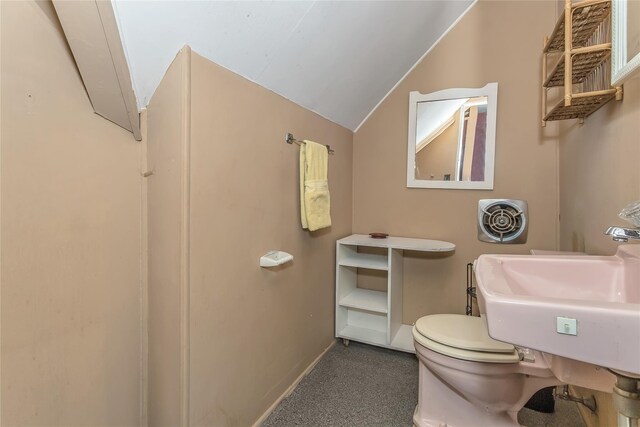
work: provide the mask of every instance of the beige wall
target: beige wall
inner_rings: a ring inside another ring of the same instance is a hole
[[[584,251],[591,254],[613,254],[619,244],[602,234],[609,225],[629,225],[617,216],[621,209],[629,203],[640,199],[640,168],[638,164],[640,157],[640,75],[624,83],[624,98],[622,102],[611,101],[584,121],[582,126],[576,120],[562,122],[559,135],[560,145],[560,244],[562,249]]]
[[[180,416],[195,426],[247,426],[255,422],[333,340],[335,240],[350,234],[352,190],[352,133],[193,53],[189,62],[183,51],[170,68],[148,109],[149,135],[149,163],[155,174],[149,179],[149,350],[149,425],[175,425]],[[298,173],[299,147],[284,144],[285,132],[332,145],[336,151],[329,164],[333,227],[312,234],[301,229],[299,217]],[[279,269],[263,269],[258,266],[259,257],[274,248],[293,253],[295,262]],[[187,345],[188,359],[180,360],[179,347],[181,340]],[[188,302],[180,307],[181,292],[187,291]],[[189,406],[179,407],[182,398],[188,398]],[[184,231],[189,230],[186,242]]]
[[[1,2],[1,86],[2,282],[1,322],[2,347],[1,362],[2,426],[139,426],[140,396],[140,217],[141,183],[139,171],[140,147],[130,133],[94,114],[50,2],[19,2]]]
[[[364,233],[379,231],[401,236],[429,238],[451,241],[457,245],[455,255],[441,259],[429,259],[419,255],[405,257],[404,321],[410,323],[423,315],[431,313],[464,312],[465,265],[484,252],[525,253],[531,248],[554,249],[556,242],[557,157],[555,140],[542,139],[539,116],[540,52],[543,38],[554,25],[555,6],[553,2],[526,2],[480,1],[462,19],[398,86],[359,129],[354,138],[354,209],[353,232]],[[481,87],[490,82],[499,82],[496,148],[495,189],[490,191],[406,189],[406,154],[409,92],[417,90],[426,93],[453,87]],[[476,213],[479,198],[504,198],[526,199],[529,204],[530,220],[529,237],[526,245],[497,245],[478,242],[476,235]]]
[[[191,246],[191,389],[191,424],[201,426],[244,426],[252,424],[333,340],[334,309],[335,241],[351,232],[352,170],[352,132],[332,123],[309,111],[194,54],[192,59]],[[312,233],[302,230],[299,217],[298,173],[299,147],[284,143],[285,132],[332,146],[336,152],[329,160],[332,224],[330,229]],[[280,269],[263,269],[258,266],[259,257],[274,248],[286,251],[294,255],[293,263]]]
[[[148,326],[149,346],[148,418],[150,426],[178,426],[181,419],[182,374],[181,343],[185,336],[181,329],[183,325],[182,292],[185,286],[183,275],[186,267],[183,262],[184,249],[182,245],[184,221],[183,184],[188,172],[183,166],[186,137],[183,113],[191,107],[187,102],[189,48],[181,50],[171,65],[153,96],[147,109],[147,123],[148,129],[147,146],[148,168],[154,174],[147,179],[148,225],[149,318]]]

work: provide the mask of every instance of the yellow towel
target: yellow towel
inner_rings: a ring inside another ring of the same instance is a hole
[[[330,209],[330,196],[328,186],[327,174],[328,164],[328,151],[326,146],[310,141],[305,140],[300,149],[300,183],[301,205],[301,220],[303,228],[312,231],[331,226]]]

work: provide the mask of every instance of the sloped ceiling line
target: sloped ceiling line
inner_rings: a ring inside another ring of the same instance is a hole
[[[139,108],[145,107],[177,51],[187,43],[195,51],[216,63],[350,130],[355,130],[389,92],[459,18],[474,0],[440,1],[311,1],[304,2],[266,1],[135,1],[113,0]]]
[[[441,36],[429,48],[398,81],[362,120],[358,126],[353,131],[355,134],[360,128],[377,109],[387,98],[405,79],[428,55],[440,42],[460,21],[479,0],[473,0],[469,5]]]

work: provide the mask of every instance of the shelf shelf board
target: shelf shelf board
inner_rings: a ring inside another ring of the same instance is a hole
[[[572,35],[573,45],[568,48],[585,46],[597,27],[606,19],[610,16],[611,10],[611,0],[586,0],[572,4]],[[547,53],[554,52],[561,52],[565,50],[565,28],[564,10],[557,22],[555,27],[547,43],[544,47],[543,52]]]
[[[398,237],[390,236],[384,239],[375,239],[367,235],[354,234],[339,240],[338,243],[345,245],[349,245],[371,247],[376,247],[408,250],[430,252],[446,252],[455,250],[455,245],[452,243],[438,240]]]
[[[341,299],[340,298],[339,305],[341,306],[374,312],[386,314],[388,313],[388,305],[387,292],[386,292],[356,288],[350,293]]]
[[[353,255],[349,255],[339,261],[339,266],[345,266],[371,269],[388,271],[388,257],[385,255],[373,254],[359,253]]]
[[[543,119],[545,121],[552,121],[581,118],[585,118],[594,112],[599,108],[610,100],[616,96],[617,89],[613,88],[612,89],[599,91],[574,94],[572,98],[572,106],[564,106],[563,100],[550,110]]]
[[[408,352],[416,353],[415,352],[414,342],[412,332],[413,325],[402,324],[399,329],[395,335],[392,339],[390,346],[392,348]]]
[[[597,45],[572,50],[572,83],[575,84],[581,83],[590,73],[611,56],[611,42]],[[544,88],[564,86],[565,62],[564,56],[561,56],[544,83]]]
[[[386,332],[377,330],[350,325],[348,325],[340,331],[338,337],[356,340],[364,343],[381,346],[386,346]]]

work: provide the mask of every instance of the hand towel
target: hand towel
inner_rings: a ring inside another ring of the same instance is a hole
[[[328,166],[328,151],[326,146],[311,141],[305,140],[300,149],[300,182],[301,216],[302,228],[312,231],[331,226],[330,209],[330,196],[328,186],[327,174]]]

